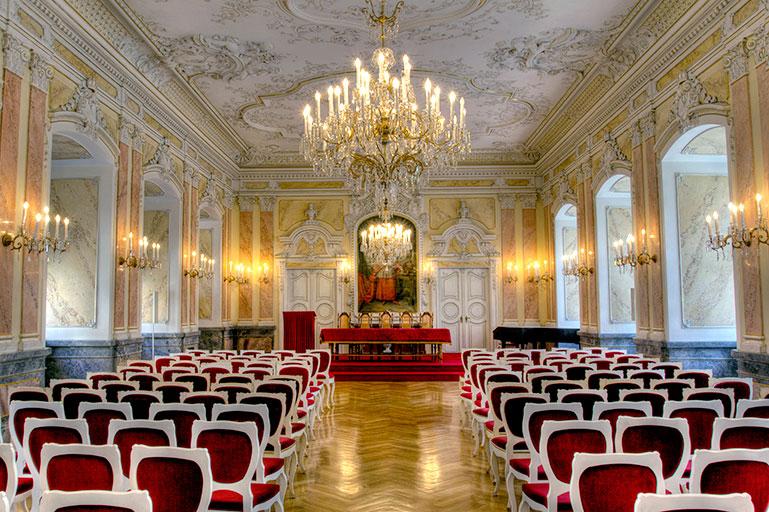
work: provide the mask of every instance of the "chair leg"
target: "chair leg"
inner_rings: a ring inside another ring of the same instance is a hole
[[[492,496],[497,496],[499,487],[500,480],[498,460],[495,454],[491,448],[488,453],[489,453],[489,462],[491,473],[492,480],[494,485]]]
[[[289,473],[288,477],[290,493],[292,498],[296,497],[294,482],[296,473],[297,465],[298,464],[297,459],[298,455],[296,450],[289,459]]]
[[[511,472],[507,472],[506,479],[506,487],[508,495],[508,507],[511,512],[516,512],[517,508],[517,504],[515,492],[515,478]]]

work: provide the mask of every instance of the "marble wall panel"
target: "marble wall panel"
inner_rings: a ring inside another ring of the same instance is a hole
[[[682,324],[688,327],[723,327],[735,325],[733,265],[730,252],[725,252],[725,257],[717,261],[714,253],[705,250],[707,234],[703,226],[703,218],[715,209],[721,209],[729,200],[728,177],[685,174],[678,174],[676,178],[679,256],[682,309]]]
[[[273,319],[273,299],[274,281],[272,278],[274,268],[273,259],[273,244],[274,236],[273,211],[262,211],[260,215],[260,264],[269,264],[269,282],[261,284],[259,288],[259,298],[260,318],[265,319]]]
[[[650,240],[649,251],[653,254],[657,254],[659,258],[664,259],[665,255],[660,251],[659,244],[652,241],[659,240],[660,231],[659,170],[655,148],[655,138],[650,138],[644,144],[646,167],[646,180],[645,187],[647,195],[646,212],[647,210],[646,225],[639,228],[646,228],[648,234],[656,238]],[[650,326],[652,330],[661,333],[665,331],[663,277],[662,276],[662,261],[655,264],[648,265],[649,280],[650,284],[648,298],[650,306]]]
[[[645,182],[643,178],[644,171],[642,146],[639,144],[633,148],[632,159],[633,164],[632,183],[632,205],[633,215],[635,219],[645,219],[644,194],[644,188]],[[649,324],[648,283],[648,272],[646,266],[642,266],[635,269],[636,315],[636,324],[638,332],[648,330]]]
[[[524,258],[527,265],[529,261],[537,260],[537,244],[536,209],[532,208],[524,208],[522,213],[523,241]],[[535,284],[525,283],[524,310],[526,321],[539,320],[539,286]]]
[[[212,317],[213,295],[213,279],[201,279],[199,285],[199,319],[210,320]],[[205,255],[210,258],[213,253],[213,231],[210,229],[199,229],[199,247],[200,253]]]
[[[507,271],[506,267],[509,262],[515,265],[516,258],[515,249],[516,245],[515,236],[515,209],[501,209],[501,240],[504,277],[507,277]],[[517,320],[518,313],[517,306],[516,283],[509,284],[505,283],[503,289],[503,320]]]
[[[580,288],[579,279],[571,278],[564,278],[564,318],[569,321],[579,321],[580,317],[580,304],[579,300]],[[559,257],[570,256],[578,250],[577,237],[577,230],[576,226],[567,226],[562,228],[561,232],[563,253]]]
[[[142,278],[142,323],[151,323],[153,318],[152,311],[152,296],[157,291],[157,323],[167,323],[169,319],[169,256],[168,252],[170,232],[170,212],[163,210],[144,210],[143,232],[149,241],[159,243],[161,248],[160,256],[161,264],[159,268],[144,271]]]
[[[241,211],[239,221],[239,252],[240,262],[249,267],[252,263],[253,223],[253,212],[249,211]],[[238,286],[238,317],[242,320],[251,320],[253,312],[252,285],[251,283],[244,285]]]
[[[130,147],[124,143],[120,143],[118,163],[116,205],[116,233],[119,246],[122,250],[121,240],[129,234],[127,229],[129,214],[128,206],[129,202],[128,192]],[[126,272],[116,267],[115,272],[115,279],[114,330],[123,330],[126,326]]]
[[[94,327],[97,319],[96,286],[98,243],[98,180],[91,178],[77,178],[73,179],[55,179],[51,181],[50,210],[70,219],[69,233],[72,243],[69,249],[59,257],[52,258],[48,265],[46,303],[46,325],[54,327]]]
[[[615,323],[628,323],[633,322],[632,297],[634,282],[634,275],[629,272],[621,272],[617,265],[610,264],[609,269],[609,280],[608,284],[610,312],[610,322]],[[625,239],[633,230],[632,216],[630,208],[614,207],[608,207],[606,211],[607,245],[606,250],[610,260],[614,254],[613,241],[620,239]]]
[[[140,225],[141,207],[141,197],[143,192],[142,181],[143,180],[141,163],[142,159],[142,153],[134,149],[132,151],[130,205],[130,231],[136,234],[141,233]],[[140,300],[140,281],[139,272],[129,272],[128,305],[128,329],[139,329],[141,309]]]

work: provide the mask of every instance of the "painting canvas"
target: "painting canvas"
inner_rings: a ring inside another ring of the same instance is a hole
[[[412,229],[412,249],[408,255],[392,264],[389,268],[368,262],[360,248],[360,237],[356,237],[358,248],[357,275],[358,301],[358,312],[381,312],[385,311],[398,312],[408,311],[416,313],[417,305],[417,261],[416,230],[414,224],[405,218],[393,216],[391,223],[402,223],[405,229]],[[362,223],[359,228],[358,232],[368,229],[369,225],[382,222],[377,216]]]

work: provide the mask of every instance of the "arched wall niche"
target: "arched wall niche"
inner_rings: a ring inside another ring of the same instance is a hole
[[[68,251],[59,257],[53,257],[47,266],[46,293],[46,340],[103,340],[112,338],[112,333],[115,250],[115,206],[118,147],[103,127],[86,124],[84,116],[76,112],[57,112],[52,115],[50,147],[51,155],[49,204],[52,212],[70,218],[70,237],[72,243]]]
[[[143,271],[141,300],[142,330],[143,334],[159,333],[181,333],[181,241],[182,185],[174,174],[161,165],[153,164],[144,167],[143,202],[143,235],[147,237],[150,243],[155,242],[160,244],[160,267]]]
[[[217,327],[222,325],[221,305],[223,256],[222,257],[222,228],[223,210],[212,198],[204,198],[199,209],[198,242],[198,252],[214,259],[214,276],[210,279],[201,279],[198,289],[198,318],[200,327]]]
[[[734,264],[729,249],[719,256],[706,249],[707,232],[704,221],[706,215],[717,209],[721,218],[722,233],[728,224],[729,213],[726,208],[730,195],[729,172],[729,125],[725,107],[718,112],[712,112],[714,105],[711,110],[693,118],[689,125],[670,125],[665,141],[659,145],[661,158],[660,196],[662,221],[663,273],[666,293],[665,298],[666,338],[671,341],[707,341],[732,342],[736,340],[737,320],[735,301]]]
[[[596,242],[595,269],[597,275],[599,314],[599,330],[602,334],[625,335],[634,335],[636,331],[635,323],[634,278],[632,272],[620,270],[613,262],[613,243],[619,239],[625,240],[627,235],[634,232],[631,207],[631,195],[630,166],[624,164],[611,167],[613,174],[607,175],[596,184],[595,191]]]
[[[563,275],[564,263],[564,257],[571,257],[579,252],[579,247],[577,221],[577,210],[576,203],[564,203],[556,206],[554,218],[554,235],[556,300],[557,322],[559,327],[570,328],[577,328],[580,324],[579,277],[568,277]]]

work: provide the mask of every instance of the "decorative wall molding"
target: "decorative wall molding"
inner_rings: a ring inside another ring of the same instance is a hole
[[[514,209],[515,207],[516,199],[514,195],[505,194],[507,195],[500,195],[499,198],[500,209]]]
[[[173,174],[172,163],[172,159],[169,150],[169,142],[167,138],[163,137],[160,141],[154,154],[150,160],[149,160],[147,165],[157,165],[164,173]]]
[[[276,200],[275,196],[259,196],[259,202],[260,210],[264,212],[273,212],[276,204]]]
[[[729,74],[730,80],[733,82],[748,74],[749,66],[749,55],[745,40],[739,42],[736,46],[727,51],[724,61],[725,68]]]
[[[324,222],[309,217],[288,236],[279,237],[283,250],[275,256],[279,258],[294,259],[300,259],[304,261],[315,261],[319,259],[336,259],[347,256],[343,248],[344,236],[334,234],[333,227]]]
[[[80,119],[80,130],[91,138],[96,139],[98,130],[108,134],[106,123],[101,108],[97,92],[97,86],[95,80],[91,78],[84,78],[69,100],[65,104],[60,107],[59,111],[72,113],[77,115]]]
[[[4,68],[19,76],[23,76],[28,67],[30,60],[30,50],[20,42],[21,41],[11,34],[6,31],[4,38]]]
[[[53,71],[48,61],[40,54],[36,52],[32,52],[30,60],[31,84],[42,91],[48,93],[50,82],[53,77]]]
[[[431,236],[432,247],[428,254],[429,257],[458,259],[462,261],[480,258],[488,259],[500,256],[496,246],[497,235],[488,234],[479,223],[468,217],[468,210],[463,200],[458,212],[460,217],[456,222],[441,234]]]

